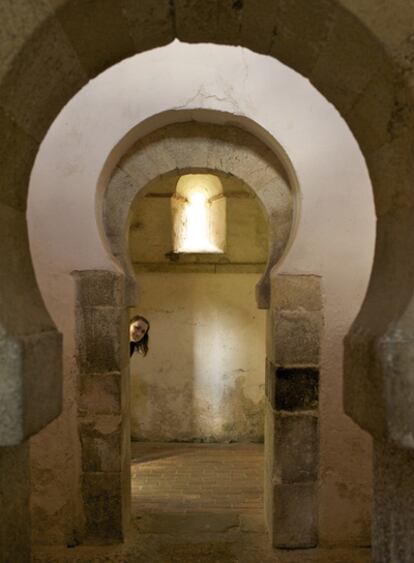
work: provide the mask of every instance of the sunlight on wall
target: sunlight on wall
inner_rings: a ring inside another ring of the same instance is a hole
[[[226,203],[221,182],[218,177],[210,174],[188,174],[181,177],[177,183],[176,192],[171,199],[171,206],[173,221],[173,250],[177,253],[224,253],[225,242]]]

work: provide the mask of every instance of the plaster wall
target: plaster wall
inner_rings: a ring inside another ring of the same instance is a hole
[[[170,197],[164,196],[174,193],[180,175],[171,174],[152,181],[134,201],[130,214],[129,251],[136,272],[140,296],[137,312],[151,321],[151,344],[149,354],[144,358],[134,353],[131,362],[131,431],[133,439],[144,440],[263,441],[264,427],[265,312],[258,309],[255,300],[255,287],[265,266],[267,258],[267,219],[258,200],[241,181],[231,176],[219,175],[226,201],[226,241],[224,254],[183,254],[171,256],[173,229]]]
[[[150,351],[145,358],[135,354],[131,361],[131,429],[133,439],[160,441],[180,440],[227,441],[262,441],[264,429],[265,313],[256,308],[254,287],[260,274],[142,273],[137,276],[141,294],[138,311],[151,321]]]
[[[265,311],[258,310],[255,300],[255,288],[267,259],[267,220],[257,199],[242,182],[231,176],[219,176],[226,202],[225,252],[221,254],[183,254],[171,256],[173,227],[170,194],[174,193],[180,175],[174,174],[158,178],[145,188],[145,194],[136,198],[131,209],[129,239],[129,251],[136,273],[140,296],[136,312],[151,320],[151,344],[149,354],[144,358],[134,353],[131,362],[131,431],[133,439],[142,440],[262,441],[264,432]]]
[[[374,239],[374,210],[368,173],[356,142],[336,110],[302,77],[272,59],[240,49],[205,45],[189,46],[175,42],[167,47],[139,55],[112,68],[87,85],[66,107],[52,126],[41,147],[33,172],[29,191],[28,216],[30,243],[37,278],[46,304],[65,340],[65,409],[63,415],[33,440],[32,459],[39,472],[35,487],[34,511],[52,486],[53,493],[34,521],[36,528],[46,516],[69,537],[77,520],[76,511],[78,459],[77,439],[72,422],[75,396],[73,351],[74,299],[71,271],[87,269],[116,269],[103,247],[96,218],[96,186],[106,160],[116,143],[134,126],[149,117],[171,109],[188,110],[207,108],[234,114],[225,118],[236,123],[245,115],[269,133],[264,140],[270,144],[273,136],[288,156],[298,178],[301,190],[301,215],[295,240],[280,270],[286,273],[313,273],[321,276],[325,310],[325,334],[322,347],[320,435],[321,439],[320,530],[323,543],[362,543],[368,541],[370,456],[368,439],[342,412],[342,385],[341,376],[342,340],[363,299],[372,262]],[[58,471],[54,466],[55,452],[62,461]],[[57,473],[66,487],[55,486]],[[41,529],[37,537],[50,541]]]

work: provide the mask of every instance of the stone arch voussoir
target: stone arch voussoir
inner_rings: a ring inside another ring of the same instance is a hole
[[[266,269],[257,287],[257,299],[259,307],[268,309],[270,296],[270,272],[283,256],[291,239],[295,208],[295,196],[280,161],[268,147],[248,132],[234,126],[226,126],[192,122],[173,124],[158,130],[135,143],[120,160],[109,182],[103,198],[103,227],[110,251],[131,280],[134,276],[129,261],[127,238],[129,212],[133,201],[149,182],[160,176],[176,171],[184,173],[191,171],[205,172],[210,171],[217,171],[237,177],[250,187],[261,203],[269,219],[269,254]]]

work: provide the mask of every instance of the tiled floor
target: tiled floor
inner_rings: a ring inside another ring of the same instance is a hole
[[[368,549],[342,549],[274,550],[270,549],[263,525],[263,450],[261,445],[252,444],[242,445],[155,444],[132,443],[132,521],[131,532],[124,544],[104,546],[80,546],[73,549],[39,546],[34,549],[33,563],[371,563],[371,555]]]
[[[133,511],[150,513],[159,512],[238,512],[263,511],[263,444],[151,444],[134,442],[132,446],[132,503]]]

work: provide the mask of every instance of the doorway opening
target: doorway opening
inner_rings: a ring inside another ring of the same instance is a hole
[[[177,529],[177,521],[191,521],[193,529],[227,528],[253,525],[264,532],[263,475],[265,356],[265,312],[257,309],[254,289],[265,269],[268,255],[268,220],[254,193],[240,179],[214,171],[214,185],[223,187],[220,202],[226,201],[226,219],[221,239],[226,243],[224,252],[174,252],[177,216],[169,210],[176,197],[176,188],[188,175],[172,174],[155,179],[138,196],[131,207],[129,238],[130,257],[140,290],[138,307],[131,314],[139,313],[151,321],[150,352],[145,358],[135,354],[131,359],[132,509],[133,522],[139,530],[148,532],[155,513],[163,518],[165,532]]]

